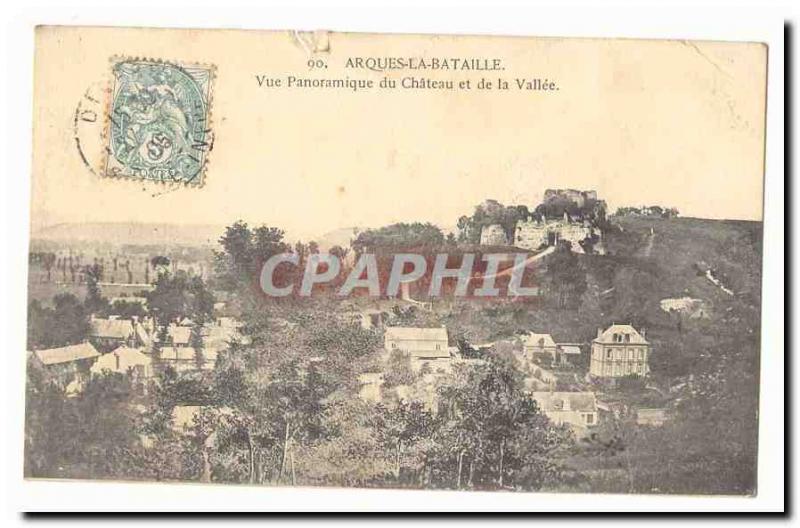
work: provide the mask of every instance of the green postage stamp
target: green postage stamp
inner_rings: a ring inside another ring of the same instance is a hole
[[[124,58],[112,60],[113,80],[109,113],[105,175],[115,177],[124,177],[149,181],[202,185],[207,159],[213,143],[213,134],[210,124],[211,87],[214,71],[212,66],[184,65],[162,61]]]

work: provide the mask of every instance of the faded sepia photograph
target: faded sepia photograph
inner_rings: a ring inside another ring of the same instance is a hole
[[[757,492],[767,45],[748,42],[63,26],[39,26],[35,41],[25,400],[24,478],[39,479],[422,490],[754,496]]]

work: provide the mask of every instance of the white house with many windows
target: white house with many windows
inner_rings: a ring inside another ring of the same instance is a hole
[[[632,375],[641,377],[646,375],[649,371],[648,362],[651,345],[645,338],[645,330],[638,331],[629,324],[613,324],[607,330],[598,329],[598,336],[591,342],[590,373],[593,377],[606,378],[619,378]]]

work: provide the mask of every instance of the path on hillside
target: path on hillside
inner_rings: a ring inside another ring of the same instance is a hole
[[[655,237],[655,233],[652,227],[651,228],[650,233],[647,240],[646,245],[642,249],[639,256],[647,258],[651,257],[652,252],[654,244]]]
[[[526,267],[530,264],[539,260],[555,252],[556,248],[555,246],[549,246],[543,251],[526,259],[526,260],[502,271],[491,275],[484,275],[475,277],[471,280],[477,279],[481,280],[507,276],[511,275],[515,270]]]

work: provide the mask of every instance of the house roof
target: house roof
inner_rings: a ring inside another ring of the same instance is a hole
[[[132,348],[125,346],[121,346],[111,352],[100,357],[91,368],[91,372],[100,372],[104,370],[109,370],[113,372],[126,372],[130,366],[148,365],[152,362],[151,358],[144,354],[138,349]]]
[[[556,347],[556,344],[551,335],[547,334],[530,332],[524,336],[524,341],[526,345],[531,346],[552,347]]]
[[[176,345],[187,345],[190,341],[192,328],[183,326],[171,325],[168,328],[168,334],[171,339],[172,343]]]
[[[91,330],[90,335],[93,337],[115,339],[128,339],[134,331],[132,321],[127,319],[98,319],[91,319]]]
[[[95,358],[100,356],[99,352],[89,342],[57,348],[38,350],[34,352],[39,361],[45,365],[49,365],[65,363],[86,359]]]
[[[445,327],[431,328],[401,327],[387,327],[385,335],[386,339],[403,340],[434,341],[448,341],[448,336],[447,331]]]
[[[568,354],[573,354],[580,355],[581,353],[580,347],[576,345],[560,345],[560,348],[563,353]]]
[[[595,412],[597,409],[597,404],[594,392],[534,392],[530,394],[537,402],[545,412],[567,410],[565,403],[568,402],[568,410],[582,412]]]
[[[196,355],[194,347],[178,347],[166,346],[161,348],[160,353],[160,359],[165,360],[195,360]]]
[[[135,330],[136,336],[143,344],[148,345],[151,343],[151,336],[148,330],[141,323],[137,322],[135,326]]]
[[[621,342],[614,340],[614,334],[623,335],[629,335],[629,341],[624,341],[624,343],[637,344],[649,344],[635,328],[628,324],[613,324],[598,337],[594,339],[594,342],[606,344],[618,344]]]

